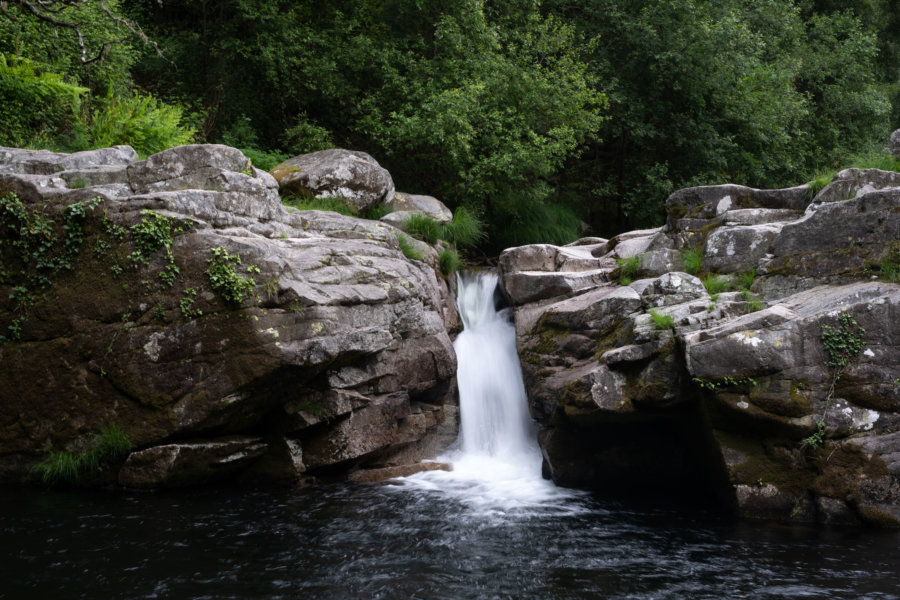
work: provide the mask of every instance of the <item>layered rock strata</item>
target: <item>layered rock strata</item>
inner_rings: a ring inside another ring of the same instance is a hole
[[[276,179],[253,167],[240,151],[225,146],[199,145],[173,148],[141,161],[129,146],[70,154],[0,148],[0,193],[2,197],[0,305],[0,475],[7,480],[28,478],[29,468],[55,450],[77,456],[93,446],[102,427],[113,425],[128,435],[135,446],[118,472],[118,484],[136,487],[161,487],[201,483],[218,479],[305,481],[324,476],[344,476],[359,468],[407,467],[445,447],[456,436],[455,357],[448,332],[456,327],[456,317],[445,280],[426,262],[407,259],[398,247],[396,230],[389,225],[325,212],[288,210],[280,202]],[[394,190],[388,178],[375,173],[381,196]]]
[[[684,487],[714,495],[742,516],[785,521],[900,526],[900,266],[900,174],[850,168],[815,195],[807,186],[781,190],[759,190],[730,185],[684,189],[669,197],[665,227],[623,234],[610,240],[590,238],[565,247],[535,245],[509,249],[500,257],[501,284],[515,311],[518,344],[532,414],[543,426],[540,437],[546,475],[563,485],[610,490]]]

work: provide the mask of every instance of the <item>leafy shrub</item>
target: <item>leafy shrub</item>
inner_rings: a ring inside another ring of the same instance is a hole
[[[0,54],[0,145],[23,147],[54,145],[56,138],[69,132],[75,119],[82,97],[88,90],[65,82],[62,75],[46,71],[43,66],[30,60],[10,57]]]
[[[403,229],[413,236],[433,245],[442,237],[443,229],[439,223],[429,216],[419,213],[413,212],[403,221]]]
[[[442,238],[448,242],[463,247],[474,247],[486,238],[486,233],[482,222],[473,214],[464,207],[458,207],[455,211],[451,222],[443,227],[442,234]]]
[[[689,274],[696,275],[701,271],[703,260],[703,254],[701,250],[697,248],[688,248],[681,251],[681,256],[685,271]]]
[[[73,126],[71,150],[83,150],[125,144],[132,146],[141,156],[146,156],[171,147],[189,143],[195,137],[195,130],[182,125],[182,111],[180,107],[167,104],[150,95],[114,96],[110,93],[88,114],[76,120]]]
[[[651,320],[655,329],[660,330],[664,330],[673,327],[674,323],[674,317],[670,315],[665,315],[660,313],[654,309],[650,309],[650,314]]]
[[[269,171],[292,156],[279,152],[269,152],[253,148],[242,147],[240,150],[246,157],[250,159],[253,166],[265,171]]]
[[[212,249],[213,256],[207,260],[209,266],[206,271],[211,287],[221,295],[226,301],[238,304],[251,295],[256,281],[250,276],[243,277],[237,273],[236,266],[242,263],[240,255],[234,254],[229,254],[226,248],[220,246]],[[259,268],[252,265],[246,269],[250,272],[259,272]]]
[[[407,236],[401,233],[397,235],[398,244],[405,257],[416,260],[423,260],[424,254],[416,247],[414,242]]]
[[[457,271],[461,264],[461,260],[457,251],[451,248],[443,248],[439,254],[439,263],[441,271],[445,276],[447,276]]]

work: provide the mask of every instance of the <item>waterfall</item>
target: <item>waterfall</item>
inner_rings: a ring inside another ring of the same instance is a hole
[[[531,461],[535,459],[533,429],[527,410],[527,400],[516,349],[515,328],[510,320],[509,309],[497,312],[494,305],[494,296],[498,279],[495,273],[478,272],[466,277],[458,276],[458,289],[457,306],[464,328],[454,344],[458,362],[457,377],[459,389],[461,418],[460,431],[460,448],[463,454],[480,455],[512,461]]]
[[[496,273],[476,272],[458,278],[457,306],[464,328],[454,344],[458,362],[457,377],[460,399],[460,436],[457,448],[438,459],[454,463],[452,472],[432,471],[411,476],[405,480],[405,486],[436,492],[462,502],[476,516],[488,517],[556,513],[569,514],[580,509],[570,501],[579,493],[558,488],[541,477],[541,457],[536,438],[536,427],[528,414],[527,399],[516,348],[515,329],[509,309],[497,311],[493,302],[498,280]]]

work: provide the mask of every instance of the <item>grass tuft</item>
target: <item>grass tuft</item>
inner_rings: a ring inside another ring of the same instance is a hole
[[[406,258],[417,260],[423,260],[424,254],[416,247],[414,242],[407,236],[401,233],[397,235],[397,239],[400,249]]]
[[[659,330],[663,330],[672,328],[674,324],[674,317],[670,315],[665,315],[660,313],[654,309],[650,309],[650,314],[651,320],[655,329]]]
[[[86,476],[101,472],[111,463],[126,456],[134,446],[125,432],[114,424],[103,428],[93,440],[87,450],[76,453],[65,451],[53,451],[48,458],[32,467],[32,473],[40,479],[41,483],[49,487],[60,485],[70,485],[78,483]]]
[[[681,256],[685,271],[689,274],[696,275],[701,271],[703,260],[703,254],[701,250],[697,248],[688,248],[681,251]]]
[[[722,292],[727,290],[730,284],[729,280],[727,278],[717,275],[710,274],[702,281],[704,286],[711,296],[716,296]]]
[[[642,255],[636,255],[628,258],[618,258],[616,261],[619,267],[620,275],[620,284],[623,279],[627,279],[629,283],[625,283],[621,285],[628,285],[637,276],[642,264]]]
[[[442,236],[443,232],[440,223],[428,216],[420,213],[411,213],[403,222],[402,228],[411,235],[431,245],[435,244]]]
[[[486,235],[483,224],[478,218],[469,211],[463,207],[458,207],[454,213],[452,222],[442,227],[442,238],[449,243],[462,247],[473,247],[485,239]]]
[[[439,263],[441,271],[446,277],[458,271],[461,264],[461,260],[457,251],[451,248],[443,248],[439,254]]]

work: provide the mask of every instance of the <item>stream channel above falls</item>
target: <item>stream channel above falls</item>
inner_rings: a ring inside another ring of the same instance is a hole
[[[900,532],[804,528],[739,522],[703,506],[657,497],[616,501],[557,487],[540,477],[540,457],[527,411],[515,349],[514,331],[506,315],[495,313],[492,299],[496,276],[483,275],[461,282],[458,304],[466,328],[457,339],[461,416],[460,446],[442,458],[454,462],[453,472],[435,471],[377,484],[326,484],[294,489],[256,489],[212,488],[151,493],[114,493],[87,490],[49,491],[16,487],[0,488],[0,598],[187,598],[458,599],[735,598],[900,599]]]

